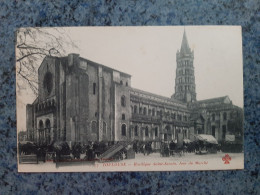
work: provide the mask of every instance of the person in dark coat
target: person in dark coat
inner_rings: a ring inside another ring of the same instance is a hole
[[[170,151],[170,152],[171,157],[174,153],[175,148],[175,144],[172,140],[169,145]]]
[[[99,155],[99,146],[98,142],[94,142],[93,147],[94,158],[97,158],[95,157]]]
[[[72,148],[72,154],[75,160],[76,159],[80,159],[80,156],[82,148],[80,143],[75,143]]]
[[[169,157],[169,147],[167,143],[165,143],[164,148],[164,153],[166,157]]]
[[[134,142],[133,147],[134,152],[137,153],[138,152],[137,149],[138,151],[137,146],[137,142]]]
[[[95,155],[93,149],[93,145],[91,142],[87,147],[86,153],[87,159],[87,160],[92,161],[95,157]]]

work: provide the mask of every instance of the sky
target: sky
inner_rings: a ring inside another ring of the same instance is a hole
[[[196,83],[197,100],[200,100],[224,96],[229,96],[233,103],[238,106],[243,107],[243,73],[242,50],[242,38],[240,26],[164,26],[157,27],[148,26],[144,27],[77,27],[65,28],[65,31],[79,48],[67,48],[67,54],[72,53],[77,53],[82,57],[132,75],[131,83],[132,87],[160,95],[170,97],[174,92],[176,64],[176,52],[180,49],[184,30],[185,29],[189,45],[194,52],[195,83]],[[17,95],[17,120],[18,130],[26,130],[25,105],[34,101],[35,97],[29,90],[24,90],[19,92],[19,98]]]

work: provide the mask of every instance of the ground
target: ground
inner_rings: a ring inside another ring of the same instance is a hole
[[[39,164],[18,164],[18,168],[19,172],[98,172],[103,171],[107,172],[114,171],[170,171],[193,170],[216,170],[239,169],[244,169],[244,153],[228,153],[228,157],[225,153],[219,152],[216,154],[209,154],[199,155],[192,153],[186,153],[181,156],[161,157],[159,153],[153,153],[147,156],[139,153],[135,155],[135,159],[126,159],[119,161],[109,161],[105,162],[93,161],[85,161],[65,162],[59,163],[57,164],[51,161],[47,162],[39,162]]]

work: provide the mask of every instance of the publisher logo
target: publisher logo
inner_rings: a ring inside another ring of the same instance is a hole
[[[229,160],[230,161],[231,161],[231,157],[227,154],[226,153],[224,157],[222,157],[222,159],[224,162],[224,164],[230,164]]]

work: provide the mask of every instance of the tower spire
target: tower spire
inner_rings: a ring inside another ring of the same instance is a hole
[[[180,51],[177,51],[176,56],[176,61],[177,65],[176,69],[175,88],[175,92],[172,97],[172,98],[185,102],[189,102],[196,101],[196,90],[195,79],[193,62],[194,58],[194,54],[191,50],[188,43],[185,28],[184,30],[183,37]]]
[[[186,31],[184,27],[184,31],[182,41],[181,48],[180,52],[184,54],[190,53],[191,51],[190,47],[189,46],[186,34]]]

